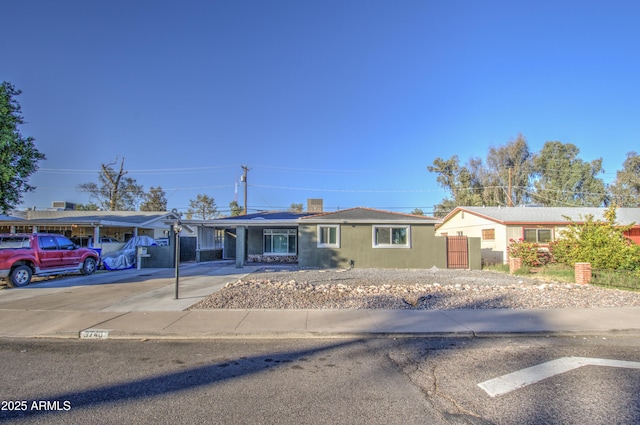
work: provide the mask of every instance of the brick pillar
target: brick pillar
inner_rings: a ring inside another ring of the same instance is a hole
[[[575,280],[577,284],[589,284],[591,279],[591,263],[575,263]]]
[[[510,274],[513,274],[514,272],[522,267],[522,259],[520,258],[514,258],[510,257],[509,260],[509,270]]]

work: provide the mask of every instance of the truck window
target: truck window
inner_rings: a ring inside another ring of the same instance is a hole
[[[56,236],[55,238],[57,242],[59,249],[63,250],[67,250],[75,248],[75,244],[69,239],[63,236]]]
[[[43,250],[58,250],[57,245],[54,238],[51,236],[40,236],[38,237],[40,249]]]
[[[0,248],[30,248],[29,239],[21,236],[10,236],[8,237],[4,237],[0,238]]]

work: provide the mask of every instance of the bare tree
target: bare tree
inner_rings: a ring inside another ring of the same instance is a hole
[[[102,209],[114,211],[121,210],[131,211],[136,209],[144,195],[143,187],[137,184],[136,180],[125,176],[128,172],[124,170],[124,157],[120,162],[119,170],[114,170],[113,166],[117,164],[117,160],[108,164],[101,164],[101,170],[98,177],[99,184],[91,182],[78,185],[78,189],[89,194],[91,200],[95,201]]]

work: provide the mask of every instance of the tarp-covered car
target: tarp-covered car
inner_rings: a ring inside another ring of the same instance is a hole
[[[138,236],[129,240],[121,250],[109,253],[102,256],[102,263],[105,269],[110,270],[119,270],[132,268],[136,267],[136,262],[137,246],[153,246],[157,244],[153,238],[146,236]]]

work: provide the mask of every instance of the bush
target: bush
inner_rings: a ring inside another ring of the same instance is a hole
[[[582,224],[573,222],[561,234],[559,238],[550,245],[551,254],[555,260],[561,263],[572,265],[578,262],[586,262],[591,263],[593,269],[611,269],[640,270],[640,245],[635,244],[624,235],[625,231],[632,226],[620,226],[615,223],[615,208],[611,207],[604,214],[605,221],[597,221],[591,216],[587,216]]]
[[[536,243],[528,242],[521,238],[517,240],[510,239],[508,249],[509,256],[513,258],[522,258],[522,267],[539,267],[548,264],[551,260],[551,256],[549,252],[541,249]]]

